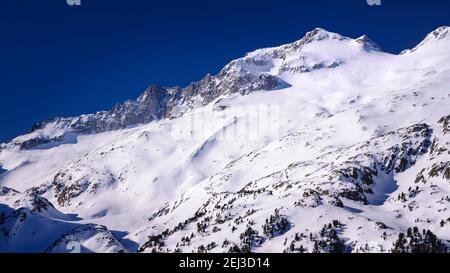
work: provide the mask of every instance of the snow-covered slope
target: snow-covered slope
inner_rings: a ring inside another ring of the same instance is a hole
[[[209,75],[185,88],[152,86],[136,100],[117,105],[112,110],[70,118],[58,118],[34,125],[31,132],[0,146],[1,187],[0,251],[71,251],[75,243],[81,251],[242,252],[356,252],[447,251],[450,238],[450,41],[449,27],[441,27],[428,35],[419,45],[398,55],[383,52],[380,46],[366,36],[352,39],[321,29],[315,29],[296,42],[278,47],[257,50],[226,65],[218,75]]]

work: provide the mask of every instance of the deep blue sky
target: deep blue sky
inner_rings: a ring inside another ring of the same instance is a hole
[[[211,0],[207,1],[185,0],[174,1],[168,0],[81,0],[82,5],[78,7],[67,6],[66,0],[1,0],[0,9],[0,142],[10,139],[29,130],[33,123],[56,116],[71,116],[110,108],[114,103],[137,97],[149,84],[186,86],[189,82],[199,79],[208,72],[217,73],[223,65],[247,52],[258,48],[279,45],[299,39],[308,31],[316,27],[320,27],[352,37],[367,34],[387,51],[396,53],[403,49],[413,47],[429,32],[442,25],[450,25],[450,0],[382,0],[382,5],[377,7],[368,6],[365,0],[289,0]]]

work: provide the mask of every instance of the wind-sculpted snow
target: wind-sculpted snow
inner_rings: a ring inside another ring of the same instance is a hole
[[[450,201],[450,45],[447,27],[442,27],[429,34],[419,45],[398,55],[383,52],[380,46],[366,36],[353,39],[320,29],[315,29],[296,42],[278,47],[257,50],[229,63],[216,75],[208,75],[184,88],[152,86],[136,100],[117,105],[112,110],[71,118],[60,118],[34,125],[32,132],[0,146],[0,194],[1,216],[0,251],[55,252],[299,252],[443,252],[449,251]]]

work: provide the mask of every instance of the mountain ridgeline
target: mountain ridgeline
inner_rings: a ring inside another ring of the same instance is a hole
[[[174,118],[199,107],[205,106],[222,96],[234,94],[246,95],[254,91],[271,91],[288,87],[288,83],[277,76],[285,72],[295,72],[304,73],[319,69],[338,66],[342,61],[323,60],[309,65],[305,63],[294,66],[286,61],[281,65],[276,73],[252,69],[252,67],[263,67],[273,65],[273,59],[287,60],[290,55],[301,52],[302,47],[313,42],[327,39],[343,41],[352,39],[318,28],[307,33],[305,37],[291,44],[276,48],[270,49],[261,56],[254,56],[258,51],[251,53],[246,57],[233,61],[227,65],[215,76],[207,75],[200,81],[192,83],[185,88],[175,87],[163,87],[155,85],[150,86],[146,91],[135,100],[131,100],[116,105],[108,111],[101,111],[96,113],[67,118],[56,118],[38,123],[32,126],[31,133],[50,127],[62,128],[62,133],[55,135],[44,135],[17,143],[22,149],[30,149],[37,146],[55,141],[63,141],[68,133],[85,134],[101,133],[108,131],[122,129],[139,124],[144,124],[164,118]],[[365,35],[354,40],[368,51],[381,51],[381,47]]]

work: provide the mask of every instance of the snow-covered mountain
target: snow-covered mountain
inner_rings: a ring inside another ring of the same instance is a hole
[[[397,55],[384,52],[380,46],[366,36],[353,39],[321,29],[310,31],[300,40],[282,46],[257,50],[229,63],[216,76],[208,75],[184,88],[151,86],[136,100],[117,105],[108,111],[68,118],[57,118],[34,125],[31,132],[0,145],[0,252],[11,252],[254,252],[445,252],[450,248],[450,42],[449,27],[441,27],[431,33],[418,45]]]

